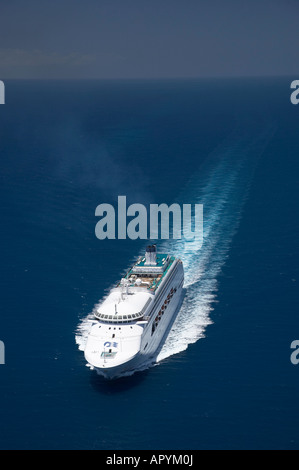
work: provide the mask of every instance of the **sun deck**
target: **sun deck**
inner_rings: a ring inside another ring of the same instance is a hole
[[[156,262],[155,266],[149,265],[151,266],[147,266],[146,263],[146,257],[140,257],[134,266],[133,269],[137,267],[144,268],[142,267],[153,268],[164,269],[166,265],[169,261],[170,260],[170,256],[167,254],[163,254],[157,253],[156,256]]]
[[[128,271],[126,275],[110,293],[104,302],[100,305],[95,313],[96,318],[103,322],[114,323],[126,323],[135,322],[144,319],[144,315],[149,305],[153,300],[155,293],[175,261],[175,258],[167,254],[157,254],[152,260],[145,257],[139,257],[137,261]]]
[[[155,292],[158,287],[176,259],[166,254],[157,254],[156,265],[146,265],[146,261],[145,257],[140,257],[138,260],[128,272],[124,279],[128,281],[128,287],[145,287],[151,291],[151,292]]]

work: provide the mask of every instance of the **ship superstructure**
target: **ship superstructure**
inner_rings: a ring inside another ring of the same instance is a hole
[[[85,357],[88,363],[100,373],[108,378],[115,378],[125,373],[141,368],[143,364],[155,361],[157,355],[164,343],[179,309],[184,279],[184,274],[182,262],[171,255],[158,253],[155,244],[147,247],[145,256],[139,257],[137,261],[128,271],[125,277],[110,292],[108,296],[97,308],[95,312],[95,323],[92,327],[88,338],[85,350]]]

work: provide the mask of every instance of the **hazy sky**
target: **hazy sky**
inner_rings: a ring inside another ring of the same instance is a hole
[[[11,78],[149,78],[223,76],[293,75],[299,77],[299,0],[0,0],[0,79]]]

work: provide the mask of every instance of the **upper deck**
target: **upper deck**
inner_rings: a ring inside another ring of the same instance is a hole
[[[125,281],[128,281],[124,283],[129,287],[142,287],[146,288],[153,293],[156,291],[171,267],[175,260],[175,257],[172,257],[167,254],[157,254],[156,261],[156,265],[146,265],[146,257],[140,257],[136,263],[133,266],[127,273],[123,280],[119,283],[119,287]]]
[[[110,293],[106,299],[99,305],[95,314],[96,318],[103,322],[114,323],[124,323],[138,321],[143,319],[149,306],[153,300],[156,292],[176,260],[176,258],[166,254],[157,254],[155,251],[153,259],[149,256],[143,257],[139,257],[137,261],[128,271],[126,275]]]
[[[133,269],[144,268],[152,270],[154,269],[156,270],[163,271],[165,270],[165,266],[168,264],[170,257],[168,254],[164,254],[158,253],[156,255],[155,261],[156,265],[147,265],[146,262],[146,257],[140,257],[133,267]]]

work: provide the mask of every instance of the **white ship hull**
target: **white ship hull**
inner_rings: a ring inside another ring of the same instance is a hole
[[[122,293],[118,304],[114,303],[116,296],[120,296],[119,288],[112,292],[107,301],[100,309],[96,316],[100,319],[92,326],[85,350],[85,357],[88,363],[100,374],[109,379],[113,379],[140,370],[155,362],[165,342],[180,308],[182,299],[184,275],[182,261],[171,258],[172,262],[166,273],[160,276],[158,287],[150,289],[134,288],[125,295]],[[125,311],[125,307],[130,311],[139,303],[137,310],[142,309],[142,316],[135,321],[126,321],[128,315],[120,315],[117,309]],[[111,308],[111,304],[115,309],[114,315],[109,315]]]

